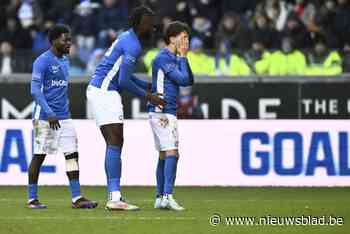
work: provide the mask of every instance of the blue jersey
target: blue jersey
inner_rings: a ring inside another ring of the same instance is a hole
[[[32,115],[33,119],[47,120],[48,117],[56,117],[60,120],[71,118],[70,114],[68,93],[69,71],[69,60],[67,56],[64,56],[60,58],[56,56],[50,49],[39,56],[34,62],[33,67],[31,86],[31,93],[35,101],[34,111]]]
[[[158,54],[154,60],[152,66],[152,92],[157,93],[167,102],[166,106],[162,109],[152,104],[148,104],[148,111],[151,112],[162,113],[166,113],[171,114],[176,116],[177,108],[177,99],[179,95],[179,86],[191,86],[193,83],[193,74],[186,58],[182,57],[178,57],[173,53],[168,50],[169,49],[163,48]]]
[[[121,91],[125,88],[136,95],[145,97],[146,93],[144,89],[147,88],[147,84],[139,80],[132,75],[135,69],[137,61],[141,54],[142,50],[140,42],[133,29],[130,29],[119,36],[107,51],[95,71],[89,84],[106,91]]]

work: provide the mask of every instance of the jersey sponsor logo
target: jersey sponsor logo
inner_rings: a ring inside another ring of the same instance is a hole
[[[314,176],[317,170],[321,169],[329,176],[350,176],[349,153],[349,136],[348,132],[337,132],[336,134],[329,132],[312,132],[309,138],[299,132],[278,132],[272,135],[267,132],[247,132],[242,134],[241,139],[241,158],[242,162],[241,169],[245,175],[265,176],[272,172],[282,176],[298,176],[303,175],[310,176]]]
[[[59,87],[68,86],[68,82],[65,80],[52,80],[51,85],[54,87]]]

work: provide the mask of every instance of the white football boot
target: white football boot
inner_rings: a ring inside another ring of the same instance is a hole
[[[161,208],[166,209],[168,209],[176,211],[181,211],[185,210],[185,208],[179,205],[173,197],[173,195],[169,194],[168,195],[164,195],[162,200],[161,203]]]
[[[161,203],[162,205],[162,200],[163,196],[157,196],[155,200],[154,207],[156,209],[161,209],[162,208]]]

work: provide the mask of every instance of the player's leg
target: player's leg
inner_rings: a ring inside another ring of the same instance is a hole
[[[154,208],[161,208],[161,204],[162,198],[164,194],[164,175],[165,157],[165,152],[163,151],[159,151],[159,156],[156,171],[156,179],[157,183],[156,192],[156,198],[154,206]]]
[[[41,209],[46,208],[46,205],[40,203],[38,199],[38,180],[41,166],[44,161],[46,155],[44,154],[34,154],[34,155],[30,163],[28,170],[28,204],[27,202],[28,208],[37,209]]]
[[[58,146],[61,152],[63,152],[65,157],[66,172],[69,182],[69,188],[71,193],[72,201],[72,208],[93,208],[97,207],[97,202],[89,200],[82,196],[81,193],[79,178],[79,155],[77,149],[78,149],[77,140],[77,136],[72,120],[68,119],[69,120],[64,120],[60,121],[61,129],[60,127],[59,132]]]
[[[106,209],[127,210],[134,210],[139,208],[123,201],[120,191],[121,164],[121,154],[123,143],[123,107],[119,93],[115,91],[104,91],[90,85],[87,90],[87,96],[88,102],[92,109],[94,117],[98,126],[99,126],[106,143],[105,160],[105,169],[107,180],[107,186],[109,195],[109,199],[106,205]]]
[[[154,137],[156,149],[162,152],[162,157],[164,160],[159,160],[159,163],[157,167],[157,193],[163,192],[162,193],[163,195],[161,201],[160,208],[168,208],[176,210],[183,210],[183,208],[177,204],[173,196],[173,190],[175,182],[177,168],[177,164],[179,156],[178,151],[178,141],[177,124],[176,117],[172,115],[157,113],[150,113],[150,122],[152,130]],[[158,192],[158,184],[159,184],[163,184],[162,189]],[[160,172],[160,168],[163,168],[163,173]],[[158,182],[158,175],[160,179],[161,178],[159,183]],[[155,204],[155,208],[160,207],[158,206]]]
[[[161,203],[162,208],[168,208],[173,210],[180,211],[184,210],[184,208],[179,205],[176,201],[173,195],[173,193],[176,177],[177,167],[179,156],[178,149],[173,149],[175,150],[167,150],[165,154],[164,176],[165,181],[164,182],[164,195],[162,201],[162,205]]]
[[[34,138],[33,145],[33,156],[30,164],[28,170],[28,208],[39,209],[46,208],[46,205],[40,203],[38,199],[38,180],[40,172],[40,169],[44,161],[46,155],[50,153],[50,154],[54,152],[56,147],[56,132],[50,128],[48,121],[40,120],[33,120],[33,133]]]
[[[74,152],[72,153],[65,153],[66,174],[69,180],[69,186],[71,194],[72,200],[72,208],[94,208],[98,206],[97,202],[89,200],[81,195],[81,192],[79,178],[79,169],[78,152]]]
[[[120,182],[122,166],[121,154],[124,140],[123,139],[123,123],[113,123],[101,126],[100,129],[104,138],[106,143],[105,166],[105,170],[107,178],[107,187],[109,195],[109,200],[106,205],[106,209],[117,210],[138,210],[138,207],[127,203],[123,200],[120,190]]]

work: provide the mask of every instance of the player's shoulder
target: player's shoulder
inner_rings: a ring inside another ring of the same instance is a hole
[[[52,57],[49,50],[44,52],[40,55],[34,60],[34,64],[39,65],[44,65],[49,64],[52,59]]]
[[[132,29],[129,29],[121,34],[118,39],[121,45],[125,51],[132,52],[136,54],[141,53],[142,49],[139,40],[136,35]]]
[[[154,64],[160,65],[166,63],[172,62],[172,60],[171,55],[170,57],[166,49],[161,49],[156,56],[154,60]]]

